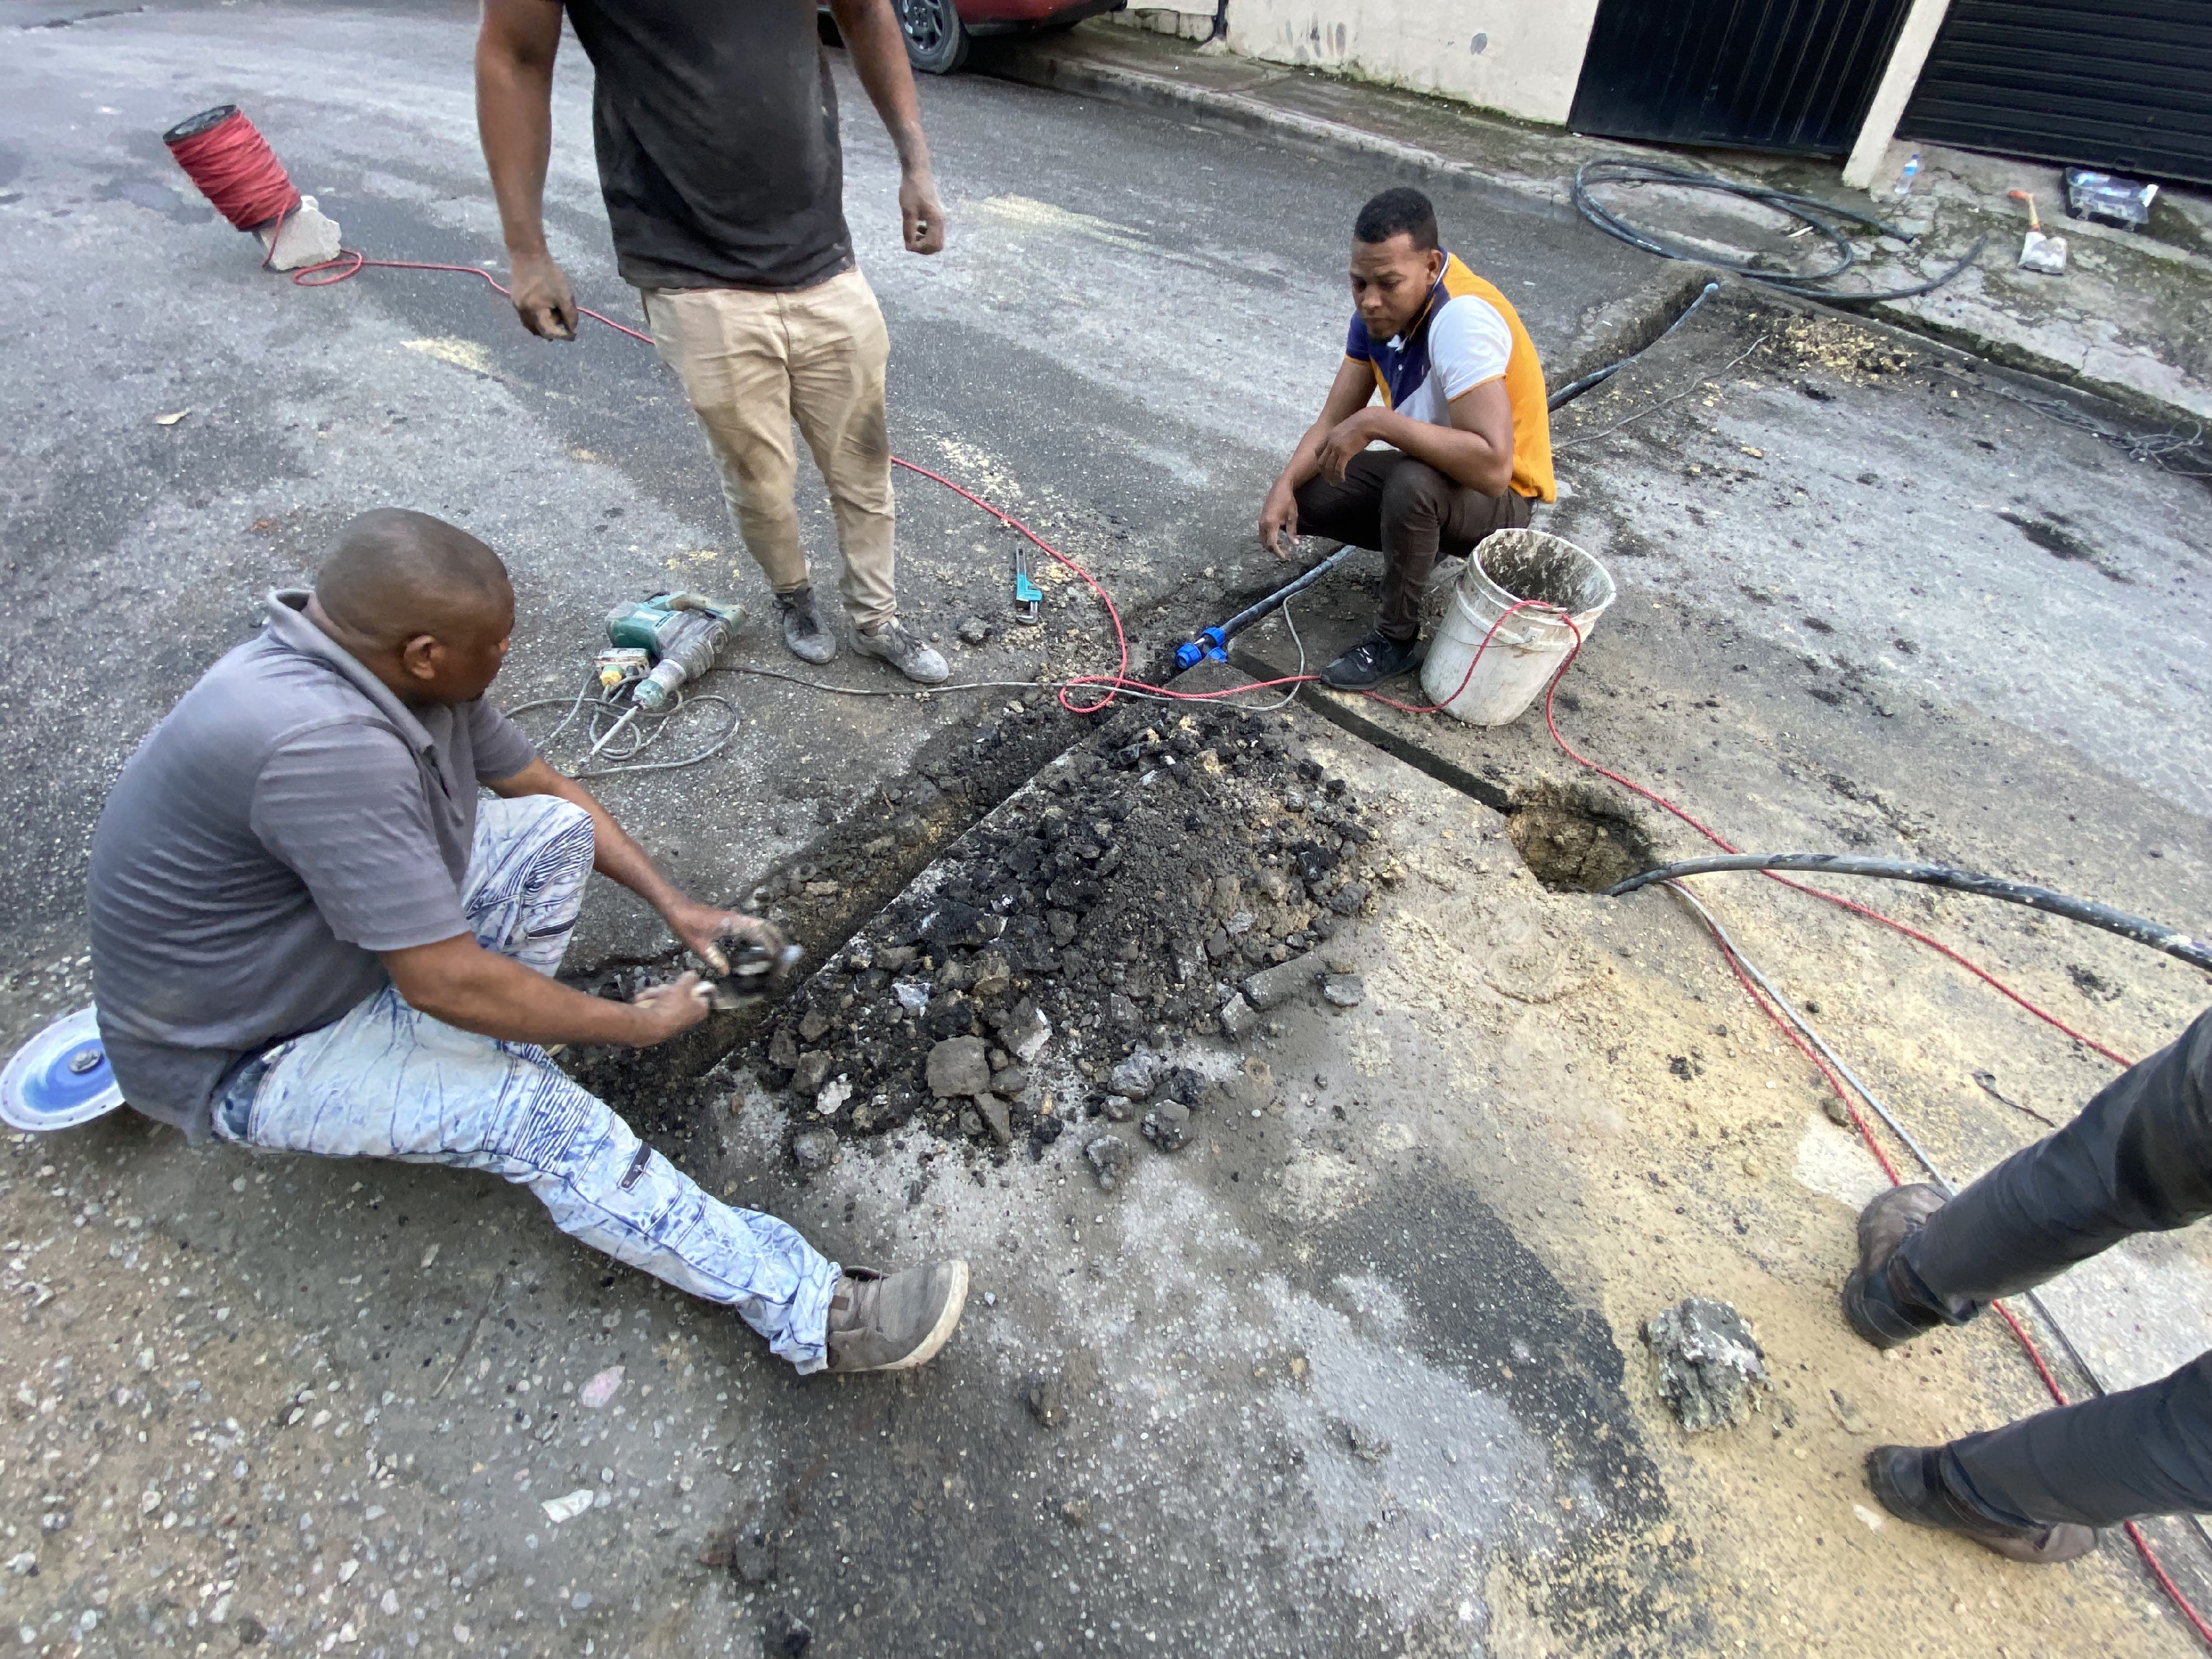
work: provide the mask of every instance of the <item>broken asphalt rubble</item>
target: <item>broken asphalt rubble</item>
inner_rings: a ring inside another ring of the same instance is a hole
[[[797,994],[754,1052],[763,1082],[789,1096],[793,1117],[811,1121],[791,1143],[802,1169],[824,1169],[835,1152],[823,1133],[867,1136],[915,1123],[943,1139],[1000,1150],[1025,1141],[1034,1158],[1082,1120],[1130,1122],[1162,1153],[1182,1148],[1208,1104],[1264,1109],[1273,1093],[1265,1063],[1221,1052],[1294,1000],[1347,1009],[1364,994],[1352,964],[1327,942],[1372,907],[1377,886],[1401,878],[1344,782],[1294,749],[1285,721],[1200,704],[1178,715],[1130,712],[1067,752],[951,848],[939,864],[878,916]],[[1083,1144],[1103,1188],[1124,1178],[1138,1145],[1103,1129]]]
[[[1658,1366],[1658,1392],[1687,1431],[1703,1432],[1740,1422],[1758,1406],[1758,1391],[1769,1384],[1763,1352],[1740,1312],[1727,1304],[1693,1296],[1650,1318],[1643,1334]]]

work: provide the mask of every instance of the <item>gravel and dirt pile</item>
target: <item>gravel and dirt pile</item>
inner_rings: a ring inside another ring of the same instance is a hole
[[[1079,1117],[1134,1118],[1154,1146],[1175,1150],[1211,1073],[1235,1070],[1227,1054],[1204,1073],[1193,1064],[1193,1039],[1239,1040],[1286,1000],[1315,996],[1350,1006],[1363,994],[1348,962],[1333,960],[1328,942],[1400,874],[1346,785],[1306,754],[1279,718],[1194,704],[1188,711],[1129,711],[1064,755],[949,849],[945,858],[868,924],[787,1003],[750,1052],[763,1081],[790,1094],[792,1112],[815,1130],[870,1135],[915,1122],[941,1137],[1005,1147],[1024,1139],[1038,1154]],[[811,1132],[795,1150],[802,1159],[831,1151]]]

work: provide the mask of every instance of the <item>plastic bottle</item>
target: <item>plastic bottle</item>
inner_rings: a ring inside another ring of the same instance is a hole
[[[1902,169],[1893,190],[1894,198],[1901,200],[1908,197],[1921,167],[1921,156],[1919,152],[1914,150]]]

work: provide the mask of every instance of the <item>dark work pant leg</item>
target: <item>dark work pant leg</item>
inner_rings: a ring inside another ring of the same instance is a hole
[[[2100,1527],[2154,1515],[2212,1511],[2212,1355],[2208,1353],[2159,1382],[2033,1416],[1988,1432],[1966,1437],[1946,1447],[1939,1464],[1944,1480],[1956,1496],[2001,1523],[2016,1526],[2075,1522]]]
[[[2134,1233],[2174,1230],[2212,1214],[2212,1012],[2199,1017],[2179,1041],[2129,1069],[2094,1097],[2070,1124],[2011,1157],[1960,1193],[1904,1244],[1899,1254],[1928,1293],[1930,1310],[1957,1323],[1972,1317],[1990,1299],[2034,1287]]]
[[[1369,450],[1352,457],[1341,483],[1333,483],[1317,475],[1296,490],[1299,533],[1324,538],[1376,551],[1382,548],[1382,502],[1384,489],[1396,465],[1407,459],[1395,451]]]
[[[1464,555],[1496,528],[1527,526],[1531,503],[1510,491],[1495,498],[1455,483],[1437,470],[1394,450],[1370,450],[1353,458],[1340,486],[1316,477],[1297,491],[1301,531],[1383,551],[1384,577],[1377,631],[1400,643],[1411,643],[1419,635],[1421,598],[1439,552]]]

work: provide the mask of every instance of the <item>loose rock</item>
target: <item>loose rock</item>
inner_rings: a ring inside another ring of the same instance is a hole
[[[792,1087],[795,1092],[809,1099],[816,1097],[827,1080],[833,1058],[824,1051],[814,1050],[800,1054],[793,1073]]]
[[[1034,1061],[1050,1039],[1053,1029],[1049,1020],[1031,999],[1024,998],[1018,1001],[1000,1031],[1000,1039],[1006,1049],[1018,1060],[1026,1064]]]
[[[1141,1100],[1150,1096],[1159,1077],[1161,1063],[1158,1058],[1145,1048],[1139,1047],[1113,1067],[1109,1077],[1109,1085],[1114,1091],[1134,1100]]]
[[[1131,1150],[1127,1143],[1118,1137],[1109,1134],[1097,1138],[1085,1146],[1085,1156],[1094,1170],[1102,1190],[1113,1191],[1125,1174],[1131,1160]]]
[[[941,1041],[930,1051],[926,1066],[927,1081],[933,1093],[941,1098],[971,1097],[988,1091],[991,1077],[987,1045],[980,1037],[959,1036]]]
[[[727,1570],[743,1583],[755,1588],[774,1581],[777,1574],[777,1553],[773,1540],[761,1529],[742,1529],[712,1534],[697,1557],[701,1565]]]
[[[1346,1008],[1357,1006],[1364,1000],[1364,981],[1356,975],[1338,974],[1330,975],[1322,981],[1322,994],[1328,1002],[1336,1006]]]
[[[1000,1146],[1010,1145],[1014,1138],[1010,1110],[1006,1103],[991,1093],[984,1092],[975,1097],[974,1107],[992,1139]]]
[[[793,1158],[801,1170],[812,1173],[827,1168],[837,1159],[839,1150],[836,1136],[830,1129],[817,1127],[803,1131],[793,1138],[791,1147]]]
[[[1758,1405],[1756,1390],[1770,1384],[1762,1352],[1739,1311],[1724,1303],[1693,1296],[1647,1321],[1643,1334],[1658,1364],[1658,1389],[1686,1431],[1705,1432],[1740,1420]]]
[[[1187,1144],[1189,1138],[1190,1115],[1188,1108],[1171,1099],[1160,1103],[1146,1114],[1141,1127],[1142,1133],[1164,1153],[1179,1150]]]
[[[1059,1377],[1045,1373],[1036,1373],[1030,1376],[1024,1385],[1024,1399],[1034,1419],[1043,1428],[1059,1427],[1066,1419],[1062,1386]]]
[[[970,616],[962,620],[957,628],[958,637],[969,647],[981,647],[991,638],[991,630],[988,625],[980,618]]]
[[[1241,992],[1232,995],[1218,1012],[1218,1019],[1222,1034],[1234,1040],[1241,1040],[1257,1025],[1259,1015]]]
[[[1321,964],[1316,953],[1309,951],[1247,976],[1243,986],[1244,998],[1253,1009],[1262,1011],[1273,1009],[1312,985],[1320,974]]]

